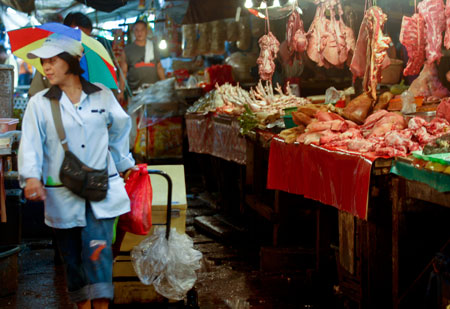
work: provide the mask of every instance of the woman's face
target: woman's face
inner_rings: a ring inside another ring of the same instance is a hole
[[[47,78],[52,85],[58,85],[62,84],[67,77],[66,74],[69,68],[69,66],[67,62],[55,55],[54,57],[46,59],[42,59],[42,66],[45,74]]]

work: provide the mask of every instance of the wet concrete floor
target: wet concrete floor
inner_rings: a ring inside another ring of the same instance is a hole
[[[188,199],[187,234],[193,238],[195,248],[203,252],[203,265],[198,274],[198,278],[195,287],[198,297],[198,307],[204,308],[341,308],[340,301],[334,298],[329,288],[320,283],[320,278],[306,271],[299,270],[287,272],[264,272],[259,269],[259,251],[257,246],[252,244],[252,240],[243,235],[240,241],[236,237],[232,240],[222,240],[215,235],[197,227],[194,220],[198,216],[207,216],[217,213],[209,204],[193,196]],[[56,265],[54,261],[54,251],[50,238],[31,239],[23,239],[19,256],[19,285],[16,293],[6,297],[0,298],[0,308],[74,308],[67,296],[65,289],[64,271],[62,265]],[[110,307],[125,308],[153,308],[158,307],[185,308],[188,301],[175,304],[133,304]]]

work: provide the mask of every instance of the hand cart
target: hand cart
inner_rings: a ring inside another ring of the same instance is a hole
[[[171,227],[172,211],[172,196],[173,184],[171,179],[169,175],[165,172],[161,170],[157,170],[148,168],[148,175],[158,175],[162,177],[166,180],[168,185],[167,196],[167,210],[166,214],[165,223],[154,223],[153,226],[160,225],[166,225],[166,232],[165,236],[167,240],[169,240]],[[185,308],[198,308],[198,297],[194,287],[188,291],[187,296],[187,303]],[[121,277],[120,281],[124,280],[139,281],[137,277],[132,278],[128,277]],[[119,254],[124,255],[128,255],[129,257],[130,252],[126,252],[120,251]],[[169,303],[169,299],[164,298],[164,303]],[[120,242],[124,239],[116,239]],[[118,248],[120,249],[120,243]]]

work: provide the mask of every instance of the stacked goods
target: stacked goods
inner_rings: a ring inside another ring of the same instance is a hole
[[[196,36],[197,38],[196,29],[196,25],[194,24],[186,24],[182,26],[182,31],[183,51],[182,56],[185,57],[192,57],[196,56],[196,41],[197,43]]]
[[[225,51],[225,41],[227,37],[227,29],[224,22],[220,20],[215,21],[211,22],[211,43],[210,52],[214,54],[223,54]]]
[[[199,36],[197,46],[197,53],[200,54],[208,54],[210,53],[212,36],[211,35],[211,29],[212,31],[211,23],[202,23],[197,25],[198,33]]]
[[[381,73],[383,69],[389,66],[390,62],[387,56],[387,50],[391,41],[391,39],[383,34],[383,26],[387,19],[387,17],[379,7],[373,6],[366,11],[357,40],[355,52],[351,62],[350,68],[353,74],[354,79],[357,77],[363,77],[363,87],[365,91],[369,93],[372,98],[376,100],[376,91],[378,82],[381,80]]]
[[[230,42],[234,42],[238,40],[239,38],[239,23],[233,20],[229,22],[227,22],[226,33],[227,37],[226,40]]]
[[[248,50],[251,46],[251,40],[252,36],[250,28],[249,19],[247,18],[242,18],[240,22],[239,23],[239,30],[238,28],[239,36],[237,42],[237,47],[241,50]]]

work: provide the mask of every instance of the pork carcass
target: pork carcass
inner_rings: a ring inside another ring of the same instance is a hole
[[[442,43],[442,34],[445,29],[446,25],[445,12],[445,8],[443,0],[422,0],[417,6],[418,11],[424,19],[425,23],[425,28],[426,44],[425,48],[426,54],[426,61],[430,64],[436,61],[438,64],[442,55],[441,49]]]
[[[404,16],[402,22],[399,40],[405,47],[407,51],[408,57],[408,61],[403,73],[404,76],[411,75],[415,75],[419,74],[421,68],[425,61],[425,47],[426,43],[425,36],[425,22],[423,18],[420,14],[415,14],[411,17]],[[450,1],[446,2],[450,3]]]
[[[274,60],[279,50],[280,43],[272,33],[268,31],[268,34],[262,36],[259,40],[260,51],[260,55],[257,61],[259,72],[260,78],[264,80],[271,80],[273,74],[275,70],[275,65]]]
[[[446,3],[445,10],[444,15],[445,13],[446,25],[444,40],[444,45],[446,49],[450,49],[450,1],[447,0]]]
[[[303,22],[297,10],[294,10],[290,16],[286,28],[286,34],[287,48],[289,52],[290,57],[289,64],[292,65],[295,58],[301,61],[301,53],[306,51],[308,42],[306,36],[304,29]]]
[[[323,51],[327,43],[329,35],[328,33],[324,31],[324,30],[329,19],[323,18],[323,6],[319,6],[316,10],[315,16],[306,35],[308,40],[307,55],[312,61],[316,62],[318,66],[327,66],[324,60]]]
[[[342,8],[339,0],[318,0],[314,2],[318,5],[314,19],[306,35],[308,42],[307,53],[309,58],[321,66],[328,68],[332,66],[341,67],[346,63],[353,53],[355,44],[354,35],[352,29],[344,25]],[[336,7],[339,15],[339,19],[336,15]],[[330,18],[328,20],[326,13],[329,13]]]
[[[383,34],[383,26],[387,19],[387,17],[378,6],[373,6],[366,11],[360,30],[350,68],[353,74],[353,78],[359,77],[363,77],[363,84],[364,90],[370,93],[371,96],[375,101],[376,97],[376,90],[378,82],[381,80],[381,73],[383,69],[387,67],[390,63],[387,53],[391,39]]]
[[[446,97],[450,95],[449,90],[443,86],[438,77],[438,72],[435,63],[425,63],[425,64],[420,74],[413,82],[409,87],[409,91],[413,93],[415,97],[416,96],[421,96],[425,97],[434,96],[440,98]]]

